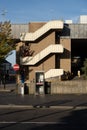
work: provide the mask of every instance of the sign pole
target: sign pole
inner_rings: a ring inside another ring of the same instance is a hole
[[[18,87],[19,81],[20,80],[19,76],[19,72],[20,66],[18,64],[14,64],[13,67],[14,71],[16,71],[16,83],[17,87]],[[17,88],[17,89],[18,89],[18,88]]]

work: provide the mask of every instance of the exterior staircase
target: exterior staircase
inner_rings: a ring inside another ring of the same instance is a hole
[[[34,41],[50,30],[53,29],[57,29],[62,30],[63,28],[63,21],[55,20],[54,21],[50,21],[48,22],[40,28],[34,32],[32,33],[21,33],[20,38],[21,41]]]
[[[45,79],[56,77],[63,75],[63,69],[51,69],[45,73]]]
[[[50,54],[53,53],[63,53],[63,46],[61,45],[56,45],[58,44],[54,45],[56,44],[52,44],[37,54],[33,57],[28,56],[23,58],[21,56],[20,61],[20,63],[23,65],[34,65]]]

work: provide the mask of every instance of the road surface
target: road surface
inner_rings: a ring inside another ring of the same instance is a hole
[[[68,107],[66,108],[57,109],[51,108],[35,108],[31,109],[27,108],[16,108],[12,107],[10,108],[0,108],[0,130],[10,130],[14,129],[19,130],[51,130],[66,130],[64,129],[69,130],[77,129],[82,130],[87,129],[87,109],[85,108],[80,107],[74,108],[75,107],[69,108]]]

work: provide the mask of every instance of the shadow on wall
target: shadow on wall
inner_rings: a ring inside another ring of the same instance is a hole
[[[71,53],[68,49],[64,48],[64,52],[61,56],[62,59],[70,59]]]

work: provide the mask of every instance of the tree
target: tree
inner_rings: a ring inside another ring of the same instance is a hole
[[[3,62],[3,61],[6,57],[9,52],[15,48],[14,41],[11,34],[11,25],[10,21],[6,21],[3,23],[2,21],[0,24],[0,63]]]
[[[86,80],[87,78],[87,58],[86,58],[83,64],[82,71],[84,72]]]
[[[34,51],[30,49],[31,45],[32,44],[28,44],[27,46],[26,42],[24,46],[24,44],[21,46],[19,51],[21,52],[19,52],[21,57],[32,56],[34,52]]]

